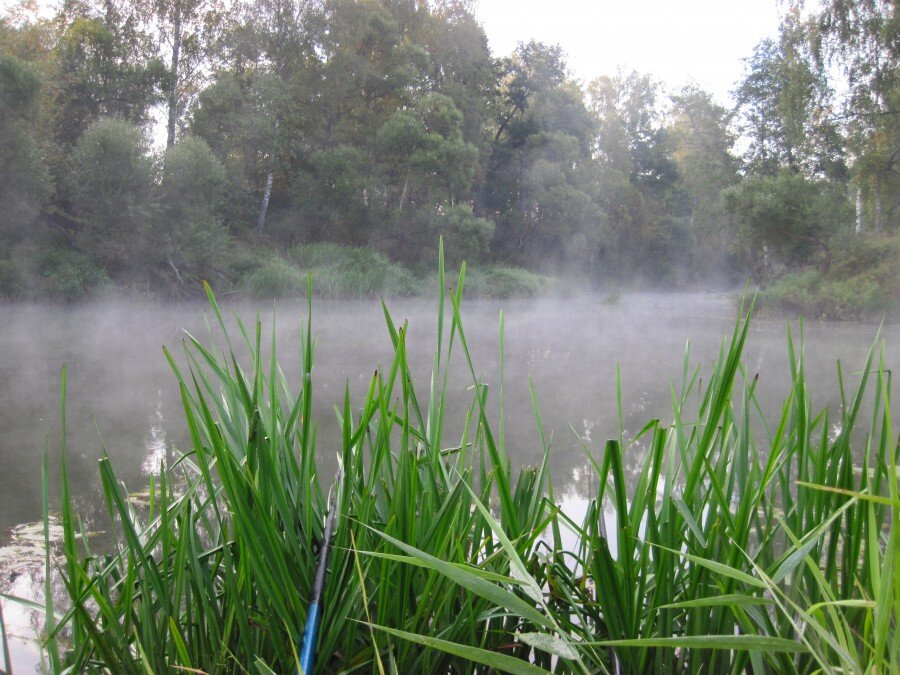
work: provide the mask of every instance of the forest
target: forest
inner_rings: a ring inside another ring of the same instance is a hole
[[[727,106],[693,84],[673,91],[650,74],[621,69],[586,82],[571,76],[562,47],[523,41],[512,54],[495,55],[467,0],[271,0],[225,3],[213,0],[65,0],[52,12],[26,0],[0,19],[0,297],[74,301],[113,292],[174,299],[201,295],[205,279],[222,295],[269,297],[301,294],[310,271],[318,293],[339,296],[416,294],[432,287],[438,243],[442,236],[448,265],[468,264],[475,295],[525,295],[582,288],[681,287],[732,289],[749,282],[762,288],[761,303],[828,319],[885,315],[900,305],[900,83],[900,31],[892,1],[786,3],[779,32],[757,44]]]

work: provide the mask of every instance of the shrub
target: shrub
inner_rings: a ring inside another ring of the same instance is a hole
[[[497,265],[479,269],[474,269],[468,274],[467,293],[476,296],[492,298],[533,297],[552,289],[554,282],[551,278],[533,273],[521,268],[509,267]]]
[[[818,319],[841,320],[868,318],[876,318],[880,315],[889,315],[896,311],[898,304],[898,296],[887,289],[870,274],[860,274],[847,279],[831,280],[824,277],[816,270],[809,270],[805,272],[785,275],[768,288],[760,292],[759,301],[761,307],[799,314]]]
[[[36,102],[40,88],[40,77],[31,65],[8,55],[0,55],[0,203],[3,207],[0,211],[0,240],[17,240],[27,233],[29,225],[52,194],[52,184],[43,159],[41,150],[31,131],[35,115]]]
[[[900,237],[887,238],[862,236],[847,238],[839,243],[829,272],[823,275],[818,269],[784,275],[759,294],[760,307],[825,319],[841,319],[876,318],[893,315],[900,307]]]
[[[222,207],[227,178],[224,168],[205,142],[195,137],[187,136],[165,152],[163,167],[163,179],[159,189],[161,217],[153,235],[159,245],[158,253],[165,257],[163,261],[177,266],[184,272],[195,275],[208,276],[217,264],[228,245],[229,237],[222,221]]]
[[[12,300],[23,300],[31,297],[35,282],[35,272],[34,267],[35,252],[31,246],[25,244],[13,247],[8,252],[6,257],[0,259],[0,298]]]
[[[50,299],[70,302],[85,299],[109,283],[109,279],[105,271],[90,260],[87,256],[71,250],[57,249],[46,254],[40,264],[43,281],[40,294]]]
[[[223,257],[223,264],[224,268],[239,284],[248,276],[258,269],[266,258],[265,254],[252,248],[243,245],[230,248]]]
[[[78,140],[72,154],[72,172],[67,182],[74,210],[83,225],[78,232],[78,246],[111,271],[121,270],[141,264],[148,259],[147,236],[153,213],[153,206],[150,194],[154,176],[153,163],[147,155],[145,145],[138,128],[116,118],[102,118],[90,126]]]
[[[739,253],[761,278],[771,277],[772,268],[782,264],[792,268],[815,263],[824,268],[832,237],[844,227],[851,217],[850,204],[842,190],[824,181],[812,180],[784,169],[780,174],[769,176],[752,176],[725,192],[726,202],[737,223],[737,244]],[[769,255],[762,255],[765,249]]]
[[[8,260],[0,260],[0,298],[15,298],[20,297],[19,286],[20,279],[12,261]]]
[[[242,285],[245,292],[252,297],[269,299],[282,297],[299,296],[304,293],[306,279],[299,269],[279,258],[271,258],[256,269],[245,276]]]
[[[414,295],[419,291],[421,284],[409,270],[391,261],[381,253],[365,247],[350,247],[329,243],[315,243],[295,246],[291,252],[291,257],[303,270],[312,273],[314,292],[318,295],[329,297],[369,297],[381,295],[405,296]]]
[[[461,204],[450,208],[438,218],[438,229],[444,240],[444,249],[447,255],[447,263],[451,268],[458,266],[461,262],[466,261],[470,264],[482,260],[489,250],[489,244],[494,233],[495,227],[491,221],[475,217],[471,207],[465,204]]]

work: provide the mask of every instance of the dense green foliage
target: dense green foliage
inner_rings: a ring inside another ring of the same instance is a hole
[[[779,418],[764,420],[755,393],[757,380],[741,361],[750,319],[742,316],[711,369],[693,368],[686,353],[682,379],[673,390],[671,424],[651,420],[632,436],[619,431],[601,453],[585,448],[585,461],[598,486],[581,521],[572,520],[556,503],[545,460],[550,447],[541,433],[535,440],[545,453],[541,466],[512,470],[505,445],[502,383],[489,391],[499,398],[500,420],[489,414],[488,388],[470,361],[461,314],[463,274],[453,295],[439,294],[437,344],[429,392],[418,390],[407,365],[406,329],[384,314],[395,352],[387,367],[374,372],[365,400],[335,410],[343,435],[337,454],[337,527],[327,582],[316,672],[475,672],[478,662],[511,673],[894,672],[900,665],[900,481],[897,438],[890,407],[890,379],[873,348],[852,392],[842,371],[840,410],[814,412],[805,383],[802,346],[787,338],[792,385]],[[117,543],[112,552],[92,551],[69,500],[63,440],[62,521],[65,533],[61,572],[71,607],[54,607],[48,593],[46,644],[52,671],[136,673],[194,669],[209,673],[292,672],[296,666],[327,505],[324,489],[335,466],[316,450],[316,429],[310,415],[314,384],[312,328],[308,322],[302,341],[303,366],[298,394],[278,365],[274,338],[267,359],[260,325],[241,331],[250,360],[235,356],[224,322],[210,294],[225,350],[188,338],[183,365],[167,354],[180,384],[192,445],[150,485],[148,507],[133,506],[106,457],[99,468]],[[471,375],[473,394],[461,438],[444,439],[448,374],[458,366]],[[626,475],[626,456],[641,455],[636,474]]]
[[[262,248],[256,251],[245,251],[232,259],[229,271],[231,283],[248,296],[263,299],[301,296],[305,290],[307,273],[315,279],[314,293],[319,297],[345,298],[419,296],[434,293],[437,280],[433,274],[413,274],[410,270],[368,247],[354,247],[322,242],[314,244],[297,244],[284,256]],[[521,268],[484,264],[470,269],[469,280],[469,295],[473,297],[530,297],[542,294],[566,292],[567,288],[556,279],[532,273]]]
[[[367,248],[344,247],[335,244],[321,243],[295,246],[291,251],[288,260],[276,257],[267,260],[258,268],[250,270],[244,278],[244,286],[247,293],[255,297],[266,298],[302,295],[306,287],[306,274],[312,274],[317,281],[316,294],[328,297],[365,297],[414,295],[418,293],[417,280],[408,270],[389,261],[385,256]]]
[[[760,294],[759,301],[763,309],[775,308],[810,317],[826,319],[846,319],[863,317],[875,319],[896,311],[900,297],[900,237],[896,236],[889,238],[871,236],[853,237],[847,236],[837,241],[836,249],[830,268],[826,271],[812,269],[798,273],[789,273],[779,278]]]
[[[851,231],[890,237],[900,224],[898,40],[894,4],[888,1],[788,3],[778,35],[762,41],[748,58],[730,110],[694,86],[668,92],[652,76],[623,70],[582,84],[570,76],[560,46],[523,42],[511,55],[493,56],[468,3],[451,0],[269,0],[220,4],[209,0],[161,0],[151,3],[89,0],[63,3],[56,16],[41,18],[22,5],[0,21],[0,294],[15,297],[46,295],[40,251],[61,250],[120,287],[161,296],[196,294],[202,278],[254,294],[296,293],[304,270],[288,253],[293,247],[323,244],[370,248],[406,270],[386,288],[408,293],[410,274],[423,277],[443,235],[450,262],[523,269],[588,284],[741,284],[749,276],[764,286],[815,267],[826,276],[835,244]],[[381,283],[335,280],[331,267],[326,285],[340,295],[376,289]],[[898,304],[882,287],[879,302],[889,310]],[[98,285],[85,283],[67,297],[85,296]],[[833,83],[842,69],[848,86]]]

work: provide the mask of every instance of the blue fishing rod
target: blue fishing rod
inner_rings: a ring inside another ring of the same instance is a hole
[[[327,574],[327,565],[332,539],[336,510],[337,493],[343,470],[339,468],[329,494],[328,507],[321,549],[310,601],[307,612],[307,617],[300,657],[300,668],[299,675],[311,675],[314,666],[316,645],[319,626],[321,619],[321,600]]]

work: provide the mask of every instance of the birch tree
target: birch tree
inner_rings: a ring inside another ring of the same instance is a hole
[[[169,149],[175,144],[178,125],[191,101],[194,97],[208,74],[213,47],[222,28],[223,8],[217,0],[154,0],[153,10],[157,21],[160,40],[160,48],[167,63],[166,102],[166,145]]]

